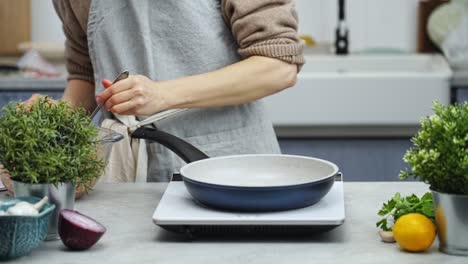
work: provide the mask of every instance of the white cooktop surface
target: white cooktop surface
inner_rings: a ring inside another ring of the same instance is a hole
[[[195,201],[185,188],[183,182],[170,182],[160,202],[153,215],[153,220],[155,224],[160,225],[339,225],[343,223],[345,218],[345,212],[343,186],[342,182],[336,181],[329,193],[320,201],[314,205],[304,208],[279,212],[265,212],[259,213],[233,212],[216,210],[205,206]]]

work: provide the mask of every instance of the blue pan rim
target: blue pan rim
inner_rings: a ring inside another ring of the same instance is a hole
[[[194,184],[212,188],[218,188],[234,190],[253,191],[266,191],[285,190],[292,189],[309,187],[318,184],[328,181],[333,178],[333,182],[338,173],[336,173],[326,178],[321,179],[317,181],[307,183],[292,185],[270,186],[264,186],[266,187],[258,186],[239,186],[225,185],[215,184],[197,181],[186,177],[181,173],[183,180]]]

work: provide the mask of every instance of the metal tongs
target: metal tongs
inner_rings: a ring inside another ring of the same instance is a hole
[[[129,71],[124,71],[117,76],[112,83],[113,84],[114,84],[119,81],[125,79],[129,77]],[[90,116],[91,120],[93,120],[93,119],[97,113],[101,110],[105,103],[106,102],[100,104],[99,103],[93,112],[92,112]]]
[[[160,112],[149,117],[133,126],[128,129],[131,131],[133,131],[137,129],[138,128],[143,127],[147,125],[149,125],[155,122],[160,121],[167,118],[179,113],[184,112],[189,109],[186,108],[184,109],[173,109]]]

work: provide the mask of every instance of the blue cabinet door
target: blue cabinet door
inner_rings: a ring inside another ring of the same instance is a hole
[[[35,89],[27,90],[16,90],[10,89],[12,90],[0,90],[0,107],[2,107],[13,101],[17,102],[21,102],[26,100],[32,96],[33,94],[38,93],[45,95],[47,95],[55,99],[59,99],[63,96],[63,91],[59,90],[39,90]]]
[[[468,87],[464,87],[462,88],[458,88],[457,91],[457,102],[468,102]]]
[[[293,139],[279,138],[282,153],[289,154],[309,156],[328,160],[335,163],[343,173],[345,181],[399,181],[399,172],[408,166],[402,159],[405,153],[412,145],[409,138],[382,138],[378,139],[368,138],[357,139],[349,138],[323,139],[319,138],[303,139]]]

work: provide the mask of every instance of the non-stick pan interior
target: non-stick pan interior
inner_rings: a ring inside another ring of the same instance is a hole
[[[227,156],[202,160],[188,164],[181,169],[181,174],[185,177],[195,181],[212,184],[228,186],[243,187],[265,187],[288,186],[316,182],[334,176],[338,171],[338,167],[329,161],[308,157],[288,155],[249,155]]]

